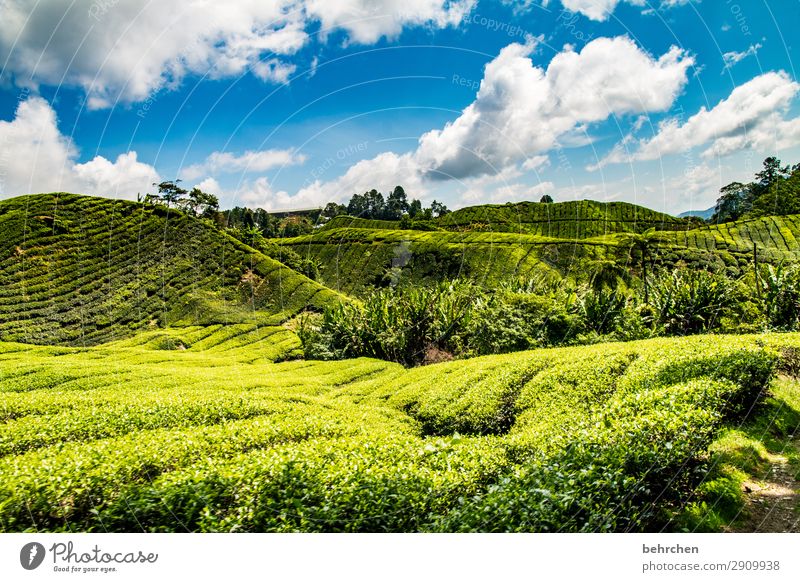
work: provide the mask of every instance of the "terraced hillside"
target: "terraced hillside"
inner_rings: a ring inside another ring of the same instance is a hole
[[[328,286],[357,296],[375,285],[385,284],[393,275],[391,269],[404,269],[415,282],[439,276],[450,277],[461,276],[482,282],[490,287],[510,278],[552,277],[559,278],[581,272],[585,261],[619,255],[627,232],[640,232],[653,227],[662,232],[656,262],[665,266],[680,264],[716,269],[737,269],[752,263],[753,247],[758,246],[759,260],[773,262],[800,260],[800,216],[769,217],[710,226],[666,216],[625,203],[604,204],[584,201],[579,203],[543,204],[531,203],[497,206],[482,206],[460,210],[439,219],[437,231],[400,230],[394,223],[338,217],[314,234],[295,238],[274,240],[278,244],[287,245],[300,254],[320,262],[322,281]],[[535,221],[545,213],[544,208],[552,212],[553,221]],[[535,208],[536,212],[523,213],[520,209]]]
[[[590,238],[618,232],[642,232],[650,228],[661,230],[680,230],[686,227],[687,221],[626,202],[614,202],[606,203],[587,200],[556,203],[521,202],[514,204],[473,206],[457,210],[442,217],[438,221],[442,228],[449,230],[485,230],[495,232],[510,232],[535,235],[544,237],[570,240]]]
[[[137,340],[83,349],[0,343],[0,531],[630,531],[680,527],[673,520],[706,502],[718,488],[709,480],[704,493],[691,494],[714,476],[707,458],[710,444],[729,427],[737,427],[763,393],[775,370],[791,366],[790,350],[800,348],[800,335],[664,339],[517,353],[408,369],[378,360],[264,363],[259,342],[240,349],[218,342],[221,329],[189,328],[162,332],[188,345],[186,350],[164,352],[152,334]],[[794,410],[795,420],[769,423],[791,434],[800,418],[800,390],[774,409]]]
[[[733,257],[740,259],[744,256],[751,257],[755,246],[763,260],[775,262],[783,260],[795,260],[800,258],[800,216],[796,215],[772,216],[705,226],[680,232],[665,233],[667,248],[694,250],[704,252],[716,253],[724,258]]]
[[[614,202],[606,203],[586,200],[555,203],[520,202],[513,204],[484,205],[462,208],[432,221],[441,230],[507,232],[570,240],[590,238],[612,233],[625,232],[642,232],[650,228],[661,230],[680,230],[686,228],[688,221],[625,202]],[[323,229],[349,228],[372,229],[397,229],[400,221],[374,220],[344,216],[337,216],[324,225]]]
[[[0,340],[67,345],[89,345],[127,337],[139,331],[178,325],[245,324],[273,327],[308,305],[320,307],[337,298],[337,294],[232,238],[203,221],[166,208],[71,194],[42,194],[0,201]]]

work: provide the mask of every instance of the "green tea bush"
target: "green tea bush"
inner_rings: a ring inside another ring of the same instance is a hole
[[[791,333],[756,336],[699,336],[543,349],[410,368],[379,360],[266,362],[258,356],[263,342],[281,342],[282,332],[246,327],[227,335],[225,326],[194,326],[171,331],[187,345],[187,350],[153,350],[152,342],[165,333],[157,329],[110,345],[83,348],[0,345],[0,531],[640,531],[662,529],[707,474],[709,442],[726,427],[739,424],[757,408],[776,366],[787,370],[800,339]]]

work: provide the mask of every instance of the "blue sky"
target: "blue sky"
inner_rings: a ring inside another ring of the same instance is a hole
[[[223,206],[246,205],[277,209],[316,207],[375,187],[385,192],[401,183],[412,197],[443,200],[450,207],[531,199],[550,193],[557,201],[584,198],[632,201],[672,213],[712,206],[721,185],[750,178],[767,155],[778,154],[785,162],[800,163],[800,90],[796,68],[800,3],[795,0],[559,0],[523,2],[472,0],[242,0],[220,4],[203,0],[177,0],[166,7],[144,0],[9,0],[0,21],[0,196],[60,190],[134,199],[156,180],[180,178],[220,196]]]

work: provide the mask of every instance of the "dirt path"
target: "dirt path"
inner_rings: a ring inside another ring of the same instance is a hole
[[[743,484],[747,500],[742,519],[733,527],[731,531],[745,532],[800,533],[800,482],[796,478],[796,470],[792,468],[784,455],[770,454],[769,459],[771,465],[769,470],[762,480],[747,481]]]

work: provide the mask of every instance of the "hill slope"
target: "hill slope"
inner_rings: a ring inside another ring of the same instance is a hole
[[[83,345],[124,338],[140,330],[177,325],[236,323],[244,324],[276,325],[308,305],[320,308],[338,297],[334,292],[245,245],[200,220],[166,208],[71,194],[56,193],[18,197],[0,203],[0,340]]]
[[[738,270],[752,262],[753,248],[757,246],[760,260],[774,262],[800,260],[800,216],[767,217],[718,225],[701,225],[624,203],[581,202],[553,204],[524,203],[513,205],[492,205],[462,209],[438,219],[436,231],[400,230],[399,223],[338,217],[312,235],[274,241],[320,263],[323,283],[333,288],[357,296],[374,285],[386,284],[401,270],[415,282],[438,277],[467,277],[490,286],[511,278],[562,277],[581,272],[585,261],[614,255],[624,241],[623,234],[654,228],[664,233],[657,263],[666,266],[685,264],[691,267],[719,270],[728,269]]]

